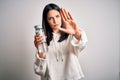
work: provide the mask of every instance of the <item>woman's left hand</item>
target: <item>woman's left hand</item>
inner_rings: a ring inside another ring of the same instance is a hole
[[[79,41],[81,37],[81,33],[79,28],[75,21],[69,12],[68,13],[65,9],[61,9],[60,12],[64,25],[64,28],[60,28],[58,29],[66,33],[74,35]]]
[[[59,28],[60,30],[66,33],[74,35],[78,30],[79,32],[79,29],[75,21],[69,12],[68,13],[65,9],[61,9],[60,12],[64,25],[64,28]]]

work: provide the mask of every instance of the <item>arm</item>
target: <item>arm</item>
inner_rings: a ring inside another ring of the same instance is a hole
[[[85,48],[86,44],[88,41],[86,34],[83,30],[80,31],[81,35],[80,40],[78,39],[74,36],[72,38],[71,43],[74,53],[78,55],[79,53],[80,52]]]
[[[34,69],[35,73],[41,76],[45,76],[47,65],[46,59],[40,58],[38,54],[36,54],[35,58],[36,56],[36,59],[34,65]]]
[[[47,70],[46,67],[47,69],[47,61],[46,63],[47,59],[46,61],[46,55],[43,53],[39,53],[39,51],[38,47],[43,41],[43,36],[39,35],[41,34],[36,34],[34,37],[34,44],[37,50],[37,52],[35,56],[36,59],[34,63],[34,69],[35,73],[41,76],[45,76],[45,74]]]

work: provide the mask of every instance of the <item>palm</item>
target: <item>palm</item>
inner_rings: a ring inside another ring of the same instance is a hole
[[[64,26],[66,28],[60,28],[60,30],[65,32],[69,34],[75,34],[75,31],[79,30],[78,29],[76,22],[74,20],[70,14],[71,13],[67,13],[64,9],[61,9],[60,14],[61,12],[61,16],[63,20]]]
[[[65,29],[64,29],[67,33],[72,34],[74,34],[76,29],[76,23],[72,20],[68,20],[64,22]]]

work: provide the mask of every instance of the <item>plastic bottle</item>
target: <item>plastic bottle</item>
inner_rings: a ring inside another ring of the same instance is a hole
[[[42,44],[38,45],[38,53],[42,53],[43,54],[47,52],[47,47],[46,42],[45,33],[42,27],[43,26],[37,25],[35,25],[34,27],[35,29],[35,33],[37,34],[41,34],[39,35],[43,36],[44,39],[43,40]]]

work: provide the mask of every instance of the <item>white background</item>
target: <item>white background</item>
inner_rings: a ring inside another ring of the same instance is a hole
[[[120,41],[119,37],[120,25],[120,0],[58,0],[7,0],[0,0],[0,80],[40,80],[39,76],[34,73],[33,67],[35,56],[35,49],[33,41],[34,41],[34,28],[33,26],[37,24],[41,24],[42,15],[42,11],[45,5],[51,2],[53,2],[66,9],[72,14],[79,26],[83,28],[87,34],[89,42],[88,42],[87,46],[82,52],[79,57],[79,59],[85,75],[85,78],[82,80],[119,80],[119,55]]]

